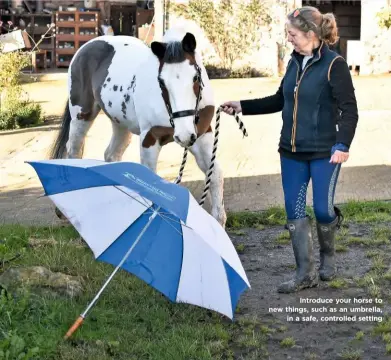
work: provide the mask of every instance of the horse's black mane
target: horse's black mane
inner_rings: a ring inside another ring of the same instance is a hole
[[[169,42],[167,43],[163,61],[166,63],[179,63],[185,61],[185,51],[184,51],[182,46],[182,42],[176,41],[172,41],[174,42]]]

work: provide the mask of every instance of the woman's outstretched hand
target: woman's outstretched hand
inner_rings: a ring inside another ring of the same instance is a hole
[[[240,101],[229,101],[222,104],[222,110],[226,113],[230,115],[232,115],[234,110],[237,114],[238,114],[242,112]]]

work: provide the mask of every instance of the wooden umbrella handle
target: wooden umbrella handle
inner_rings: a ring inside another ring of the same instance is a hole
[[[83,322],[84,320],[85,319],[81,316],[79,316],[72,326],[71,326],[67,332],[64,337],[64,339],[68,339],[77,329]]]

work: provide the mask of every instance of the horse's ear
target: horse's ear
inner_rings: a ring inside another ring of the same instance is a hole
[[[166,49],[166,45],[165,44],[160,42],[155,41],[151,43],[151,49],[152,51],[160,60],[164,58],[165,53]]]
[[[193,53],[196,48],[196,40],[193,34],[187,32],[182,41],[182,46],[184,51],[186,52]]]

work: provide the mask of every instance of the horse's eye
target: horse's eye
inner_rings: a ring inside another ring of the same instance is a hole
[[[193,81],[194,83],[198,81],[198,77],[196,74],[193,79]]]

